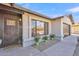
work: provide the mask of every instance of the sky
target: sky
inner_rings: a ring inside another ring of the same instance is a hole
[[[34,11],[38,12],[49,17],[53,18],[57,17],[68,14],[72,14],[73,16],[74,21],[77,23],[79,23],[79,3],[18,3],[20,4],[16,4],[25,8],[27,8]]]

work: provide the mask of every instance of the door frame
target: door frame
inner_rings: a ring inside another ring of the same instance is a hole
[[[20,36],[21,35],[20,41],[21,39],[21,41],[20,45],[23,46],[22,34],[22,32],[23,34],[22,29],[23,31],[22,26],[23,28],[22,23],[22,15],[20,15],[20,18],[18,20],[18,28],[19,28],[19,24],[20,26],[19,22],[21,22],[21,30],[19,31],[18,32],[22,31],[21,32]],[[3,33],[2,37],[3,35],[2,43],[0,47],[4,47],[3,43],[4,44],[3,40],[4,42],[5,38],[4,40],[4,32],[5,24],[5,20],[9,18],[7,18],[3,16],[5,15],[1,14],[3,17],[2,16],[3,20],[2,18],[3,22]],[[17,15],[17,17],[18,17],[18,16]],[[13,20],[14,20],[14,19],[13,18]],[[19,36],[19,35],[18,34],[18,36]],[[18,30],[19,30],[19,29],[18,29]]]
[[[69,32],[68,36],[71,35],[71,26],[69,24],[65,23],[63,23],[64,26],[64,24],[68,26],[68,32]],[[63,30],[63,35],[64,33],[64,28]]]

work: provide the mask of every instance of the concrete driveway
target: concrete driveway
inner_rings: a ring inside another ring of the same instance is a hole
[[[5,48],[0,49],[0,56],[73,56],[75,48],[76,48],[77,41],[77,37],[75,36],[69,36],[65,38],[64,39],[64,40],[59,42],[56,44],[45,50],[41,52],[38,50],[30,46],[31,47],[24,47],[26,48],[21,47],[9,49],[3,49]]]

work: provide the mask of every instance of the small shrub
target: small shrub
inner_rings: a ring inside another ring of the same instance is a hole
[[[39,45],[40,42],[38,41],[40,41],[40,37],[36,36],[34,39],[36,45]]]
[[[51,34],[50,37],[51,40],[55,38],[55,34]]]
[[[45,36],[42,38],[45,43],[48,39],[48,36]]]

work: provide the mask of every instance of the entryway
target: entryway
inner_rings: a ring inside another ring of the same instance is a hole
[[[4,20],[1,22],[2,24],[0,24],[0,26],[4,26],[1,28],[2,32],[0,33],[1,34],[0,36],[3,37],[1,38],[2,39],[2,45],[1,45],[2,47],[9,47],[9,46],[14,46],[15,45],[15,46],[21,46],[22,45],[22,21],[21,21],[21,18],[19,18],[18,16],[15,15],[10,15],[10,14],[2,14],[3,15],[3,18],[1,19],[0,20]],[[1,33],[2,33],[2,34]]]
[[[17,21],[13,19],[14,20],[10,19],[5,19],[4,22],[4,36],[3,45],[6,46],[14,44],[18,44],[19,42],[18,43],[19,40],[19,36],[18,38],[19,34],[18,29],[19,31],[18,25],[18,21]]]

